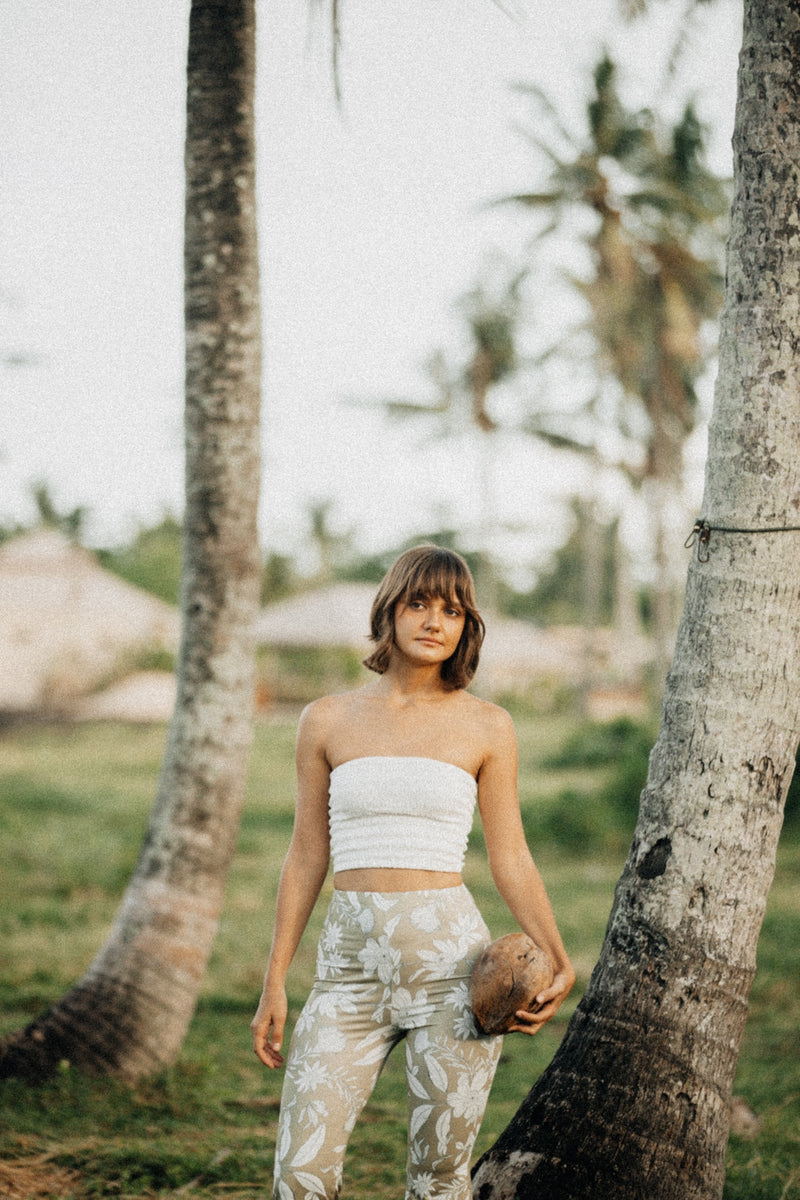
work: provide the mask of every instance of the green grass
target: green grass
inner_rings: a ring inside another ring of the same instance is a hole
[[[278,721],[259,724],[240,838],[218,936],[196,1013],[178,1065],[132,1090],[108,1080],[86,1079],[68,1068],[37,1089],[9,1080],[0,1089],[0,1195],[85,1200],[89,1197],[226,1197],[249,1200],[268,1195],[280,1077],[265,1071],[251,1054],[248,1024],[260,990],[278,870],[290,835],[293,803],[293,723]],[[87,965],[105,935],[137,856],[154,791],[165,737],[163,727],[96,726],[19,728],[0,737],[3,855],[0,888],[0,1033],[23,1025],[66,989]],[[574,755],[554,766],[572,728],[564,715],[518,722],[521,756],[521,797],[526,828],[578,972],[578,987],[556,1020],[538,1038],[508,1037],[476,1153],[494,1142],[553,1053],[596,959],[628,838],[627,817],[604,801],[609,767]],[[725,1200],[800,1200],[800,1057],[797,1052],[800,1005],[798,979],[800,844],[791,829],[781,851],[763,932],[736,1087],[763,1119],[755,1140],[731,1138]],[[345,1167],[350,1200],[386,1200],[401,1193],[405,1148],[405,1092],[400,1055],[394,1055],[353,1137]],[[512,925],[490,883],[478,831],[464,873],[495,936]],[[323,906],[318,906],[290,976],[290,1007],[296,1016],[311,980],[314,948]],[[572,805],[592,853],[578,853],[560,836]]]

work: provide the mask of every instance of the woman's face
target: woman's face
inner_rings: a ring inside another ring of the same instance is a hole
[[[465,613],[458,603],[442,597],[424,597],[418,596],[396,603],[394,613],[394,637],[395,645],[402,655],[417,665],[431,665],[443,663],[455,653],[465,624]]]

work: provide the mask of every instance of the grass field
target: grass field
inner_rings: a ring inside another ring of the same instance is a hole
[[[0,1195],[28,1200],[40,1197],[225,1197],[248,1200],[268,1194],[280,1078],[262,1069],[251,1053],[248,1024],[258,996],[269,937],[272,899],[292,820],[294,728],[290,719],[259,724],[243,823],[220,929],[195,1017],[178,1066],[132,1091],[113,1082],[83,1078],[66,1065],[57,1078],[35,1090],[12,1080],[0,1085]],[[64,991],[82,971],[103,939],[137,855],[153,792],[164,740],[163,728],[100,726],[20,728],[0,735],[0,788],[4,858],[0,878],[0,1033],[24,1024]],[[538,1038],[508,1037],[476,1153],[492,1144],[552,1055],[598,954],[617,876],[628,844],[627,814],[592,797],[608,768],[582,765],[548,766],[571,730],[566,717],[518,721],[521,751],[521,791],[527,830],[578,973],[578,986],[558,1017]],[[800,1200],[800,838],[785,834],[759,951],[759,962],[736,1087],[762,1119],[757,1137],[731,1139],[725,1200]],[[348,1149],[345,1194],[352,1200],[395,1200],[403,1191],[405,1091],[398,1057],[386,1070]],[[513,927],[488,879],[478,834],[469,855],[465,876],[495,936]],[[304,939],[290,979],[290,1006],[296,1014],[311,978],[318,911]]]

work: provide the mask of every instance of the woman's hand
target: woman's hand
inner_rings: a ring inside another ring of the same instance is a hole
[[[254,1051],[262,1063],[272,1069],[282,1066],[284,1061],[280,1051],[288,1010],[285,988],[264,988],[257,1011],[251,1023]]]
[[[536,996],[536,1008],[531,1011],[518,1010],[515,1015],[518,1021],[508,1027],[508,1032],[519,1031],[533,1036],[553,1017],[575,983],[575,974],[571,966],[568,967],[556,974],[551,985]]]

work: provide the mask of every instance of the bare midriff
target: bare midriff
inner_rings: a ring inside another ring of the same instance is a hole
[[[387,892],[414,891],[455,887],[462,885],[462,875],[458,872],[448,872],[416,869],[375,867],[340,871],[334,874],[334,886],[338,891]]]

